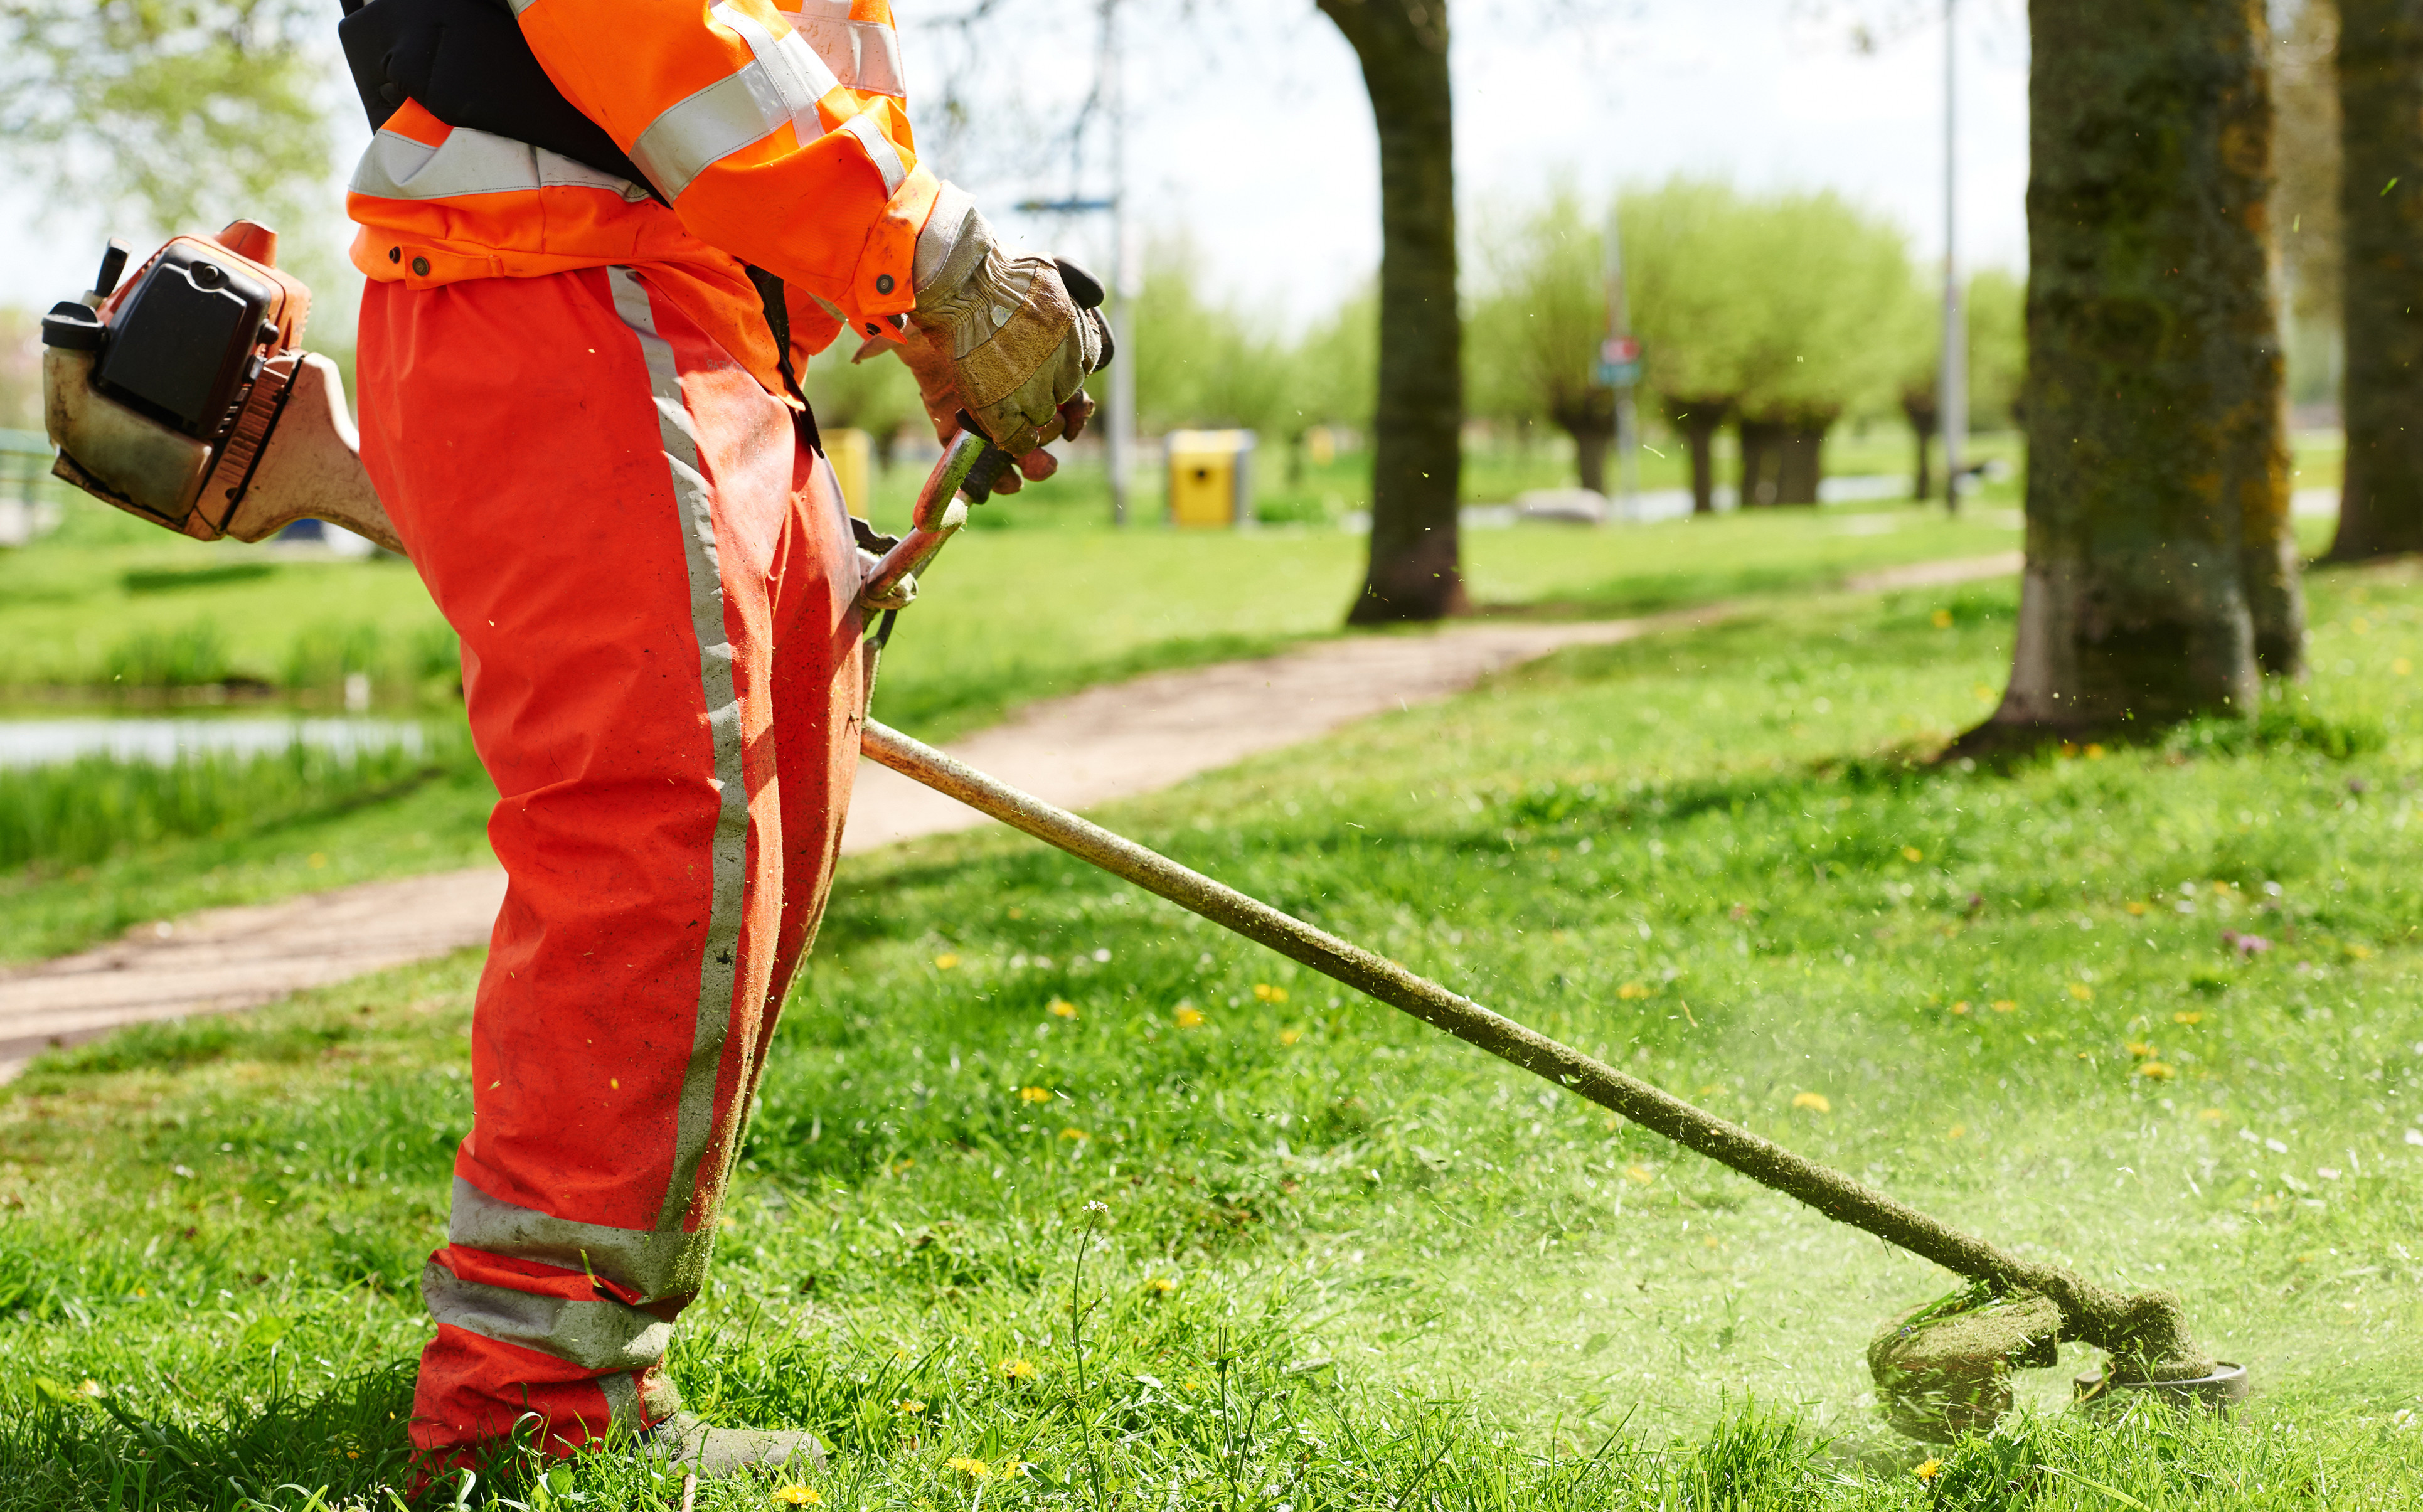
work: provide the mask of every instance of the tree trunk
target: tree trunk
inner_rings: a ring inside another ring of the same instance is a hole
[[[1382,211],[1379,361],[1374,429],[1372,527],[1366,583],[1347,617],[1352,625],[1440,618],[1468,608],[1460,569],[1458,517],[1463,404],[1446,0],[1318,0],[1359,56],[1374,115],[1379,145]]]
[[[1595,386],[1551,398],[1551,419],[1573,438],[1576,448],[1579,486],[1606,496],[1606,456],[1617,432],[1613,390]]]
[[[1778,473],[1784,428],[1779,422],[1751,420],[1746,417],[1737,422],[1739,443],[1739,503],[1742,508],[1773,506],[1780,499]]]
[[[1912,497],[1914,501],[1924,501],[1932,497],[1931,443],[1939,425],[1939,414],[1934,395],[1928,391],[1915,390],[1903,393],[1901,405],[1915,438],[1916,459]]]
[[[1689,458],[1694,515],[1714,514],[1715,468],[1712,445],[1730,406],[1725,399],[1669,400],[1669,421],[1682,433]]]
[[[2345,461],[2341,513],[2329,556],[2352,561],[2423,549],[2423,0],[2341,0],[2336,70],[2341,108]]]
[[[1777,501],[1783,504],[1811,505],[1818,504],[1823,473],[1822,447],[1834,417],[1801,417],[1784,426],[1778,444]]]
[[[2293,563],[2247,547],[2258,521],[2285,521],[2286,464],[2281,361],[2267,242],[2270,119],[2262,8],[2251,0],[2187,0],[2168,6],[2112,6],[2104,0],[2032,0],[2028,452],[2026,565],[2011,681],[1997,713],[1965,745],[2152,726],[2202,712],[2250,712],[2259,686],[2250,586],[2269,584],[2274,653],[2292,662],[2303,630],[2284,610],[2296,597]]]

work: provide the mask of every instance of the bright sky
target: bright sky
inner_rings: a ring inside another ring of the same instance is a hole
[[[1588,191],[1684,172],[1728,176],[1748,188],[1833,186],[1902,224],[1921,256],[1940,254],[1943,38],[1938,6],[1879,3],[1865,9],[1904,18],[1867,52],[1853,46],[1854,7],[1788,0],[1456,0],[1454,53],[1460,197],[1466,226],[1565,177]],[[1307,0],[1126,0],[1131,197],[1144,229],[1192,236],[1215,284],[1280,316],[1312,317],[1371,273],[1378,256],[1376,145],[1354,54]],[[919,112],[921,132],[1006,229],[1109,262],[1101,229],[1082,220],[1059,227],[1009,210],[1019,199],[1069,191],[1069,151],[1050,143],[1094,84],[1097,37],[1090,0],[1019,0],[985,42],[994,64],[969,76],[977,131],[954,143],[936,141],[930,110]],[[1964,261],[2023,265],[2026,36],[2021,0],[1961,0],[1961,232]],[[38,309],[84,288],[106,228],[87,211],[41,209],[24,183],[0,175],[0,214],[30,232],[0,240],[1,301]],[[932,98],[955,57],[954,42],[918,21],[961,8],[968,0],[897,0],[911,88]],[[1077,188],[1102,193],[1099,129]],[[357,115],[347,115],[339,136],[347,165],[366,135]],[[350,101],[350,89],[332,72],[332,100]],[[316,319],[337,325],[328,290]]]

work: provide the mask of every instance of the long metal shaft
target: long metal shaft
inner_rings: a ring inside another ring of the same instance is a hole
[[[2035,1264],[1943,1223],[1831,1169],[1811,1161],[1373,954],[1050,804],[1007,786],[871,719],[864,725],[862,749],[869,758],[1506,1060],[1815,1209],[1973,1281],[2048,1295],[2063,1309],[2068,1336],[2115,1351],[2167,1358],[2170,1339],[2187,1339],[2177,1299],[2161,1293],[2123,1296],[2058,1267]]]

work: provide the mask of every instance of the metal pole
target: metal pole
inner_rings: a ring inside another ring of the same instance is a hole
[[[1135,377],[1137,359],[1134,311],[1142,271],[1132,239],[1127,209],[1125,135],[1126,119],[1117,14],[1118,0],[1103,0],[1102,52],[1103,90],[1110,124],[1110,178],[1114,264],[1108,314],[1118,353],[1110,369],[1110,405],[1109,462],[1114,526],[1123,526],[1130,520],[1136,448]]]
[[[1074,815],[993,779],[870,718],[862,727],[864,756],[1490,1053],[1841,1221],[1997,1290],[2036,1292],[2051,1298],[2063,1311],[2065,1338],[2079,1339],[2155,1367],[2200,1358],[2178,1298],[2166,1291],[2121,1294],[2063,1268],[2023,1257],[1963,1232],[1481,1006],[1442,986]]]
[[[1941,366],[1939,380],[1939,427],[1942,433],[1947,511],[1958,512],[1963,444],[1968,422],[1964,303],[1957,259],[1956,56],[1956,0],[1944,0],[1945,44],[1944,60],[1944,259],[1941,350]]]

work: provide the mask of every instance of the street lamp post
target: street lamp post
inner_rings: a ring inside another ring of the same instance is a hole
[[[1965,323],[1956,247],[1957,210],[1956,139],[1956,0],[1944,0],[1944,242],[1941,352],[1938,402],[1939,427],[1942,433],[1947,511],[1958,512],[1963,444],[1968,422]]]

